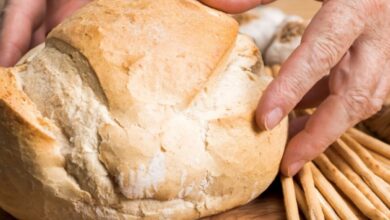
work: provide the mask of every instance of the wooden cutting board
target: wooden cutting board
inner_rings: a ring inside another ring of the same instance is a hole
[[[249,204],[226,212],[218,215],[206,218],[203,220],[230,220],[241,219],[250,220],[254,219],[267,220],[279,220],[286,219],[285,214],[283,203],[283,198],[280,184],[278,178],[265,193],[264,193],[258,198]],[[288,14],[293,14],[302,16],[306,19],[310,19],[320,7],[320,3],[313,0],[280,0],[270,5],[280,8]],[[9,215],[0,209],[0,220],[12,220],[13,218]],[[0,0],[0,6],[3,4],[4,0]]]

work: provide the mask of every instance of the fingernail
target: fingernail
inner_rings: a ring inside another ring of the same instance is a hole
[[[301,160],[297,161],[293,163],[289,166],[288,165],[287,175],[289,176],[293,176],[302,168],[305,163],[305,161],[304,160]]]
[[[280,108],[276,108],[274,109],[266,115],[265,120],[265,126],[266,130],[270,130],[272,129],[282,120],[283,114],[282,110]]]

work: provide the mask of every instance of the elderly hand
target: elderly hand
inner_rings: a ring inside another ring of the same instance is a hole
[[[272,129],[295,107],[313,107],[318,104],[316,112],[305,120],[300,120],[303,129],[294,136],[289,142],[281,166],[281,171],[286,175],[295,175],[305,162],[313,159],[321,153],[347,129],[378,111],[390,89],[390,0],[324,0],[321,8],[312,20],[303,37],[301,44],[293,53],[282,66],[279,76],[270,84],[260,101],[257,111],[257,123],[265,129]],[[221,10],[235,13],[249,8],[265,1],[257,0],[236,1],[212,0],[203,0],[203,2]]]
[[[6,67],[14,65],[21,57],[25,53],[32,47],[44,41],[46,34],[56,25],[75,10],[87,3],[91,0],[12,0],[8,0],[6,5],[4,18],[0,35],[0,66],[6,66]]]

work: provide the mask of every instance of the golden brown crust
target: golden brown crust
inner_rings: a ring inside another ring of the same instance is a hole
[[[57,38],[80,50],[88,59],[99,78],[104,83],[103,88],[110,102],[110,107],[117,119],[127,112],[128,107],[133,101],[142,100],[178,106],[187,104],[212,74],[214,70],[233,46],[237,35],[238,25],[233,19],[221,13],[203,6],[196,1],[184,0],[170,0],[102,1],[97,1],[88,5],[51,32],[49,38]],[[130,93],[124,91],[130,89]],[[111,76],[115,74],[115,79]]]
[[[73,206],[72,201],[76,200],[83,201],[84,193],[77,190],[77,186],[71,180],[64,178],[67,174],[63,172],[64,160],[58,153],[58,147],[57,143],[52,132],[54,128],[52,124],[42,116],[35,106],[18,85],[15,76],[17,72],[24,71],[25,67],[24,66],[11,69],[0,69],[0,105],[0,172],[2,181],[0,181],[0,206],[20,219],[38,219],[40,215],[44,219],[49,218],[51,212],[58,214],[58,210],[44,210],[44,202],[49,201],[54,202],[51,208],[63,206],[64,209],[69,209]],[[69,213],[63,216],[75,216],[75,214]],[[57,188],[59,184],[62,188]]]

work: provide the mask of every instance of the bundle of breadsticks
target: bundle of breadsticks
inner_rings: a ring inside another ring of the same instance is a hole
[[[390,219],[390,129],[390,106],[385,105],[381,111],[376,115],[358,125],[360,129],[352,128],[345,133],[327,150],[313,161],[306,164],[295,178],[280,176],[282,185],[287,218],[290,220],[300,219],[299,209],[305,219],[315,220],[320,219]],[[278,65],[274,65],[268,69],[271,75],[276,76],[280,68]],[[375,133],[384,140],[378,139],[371,131]],[[314,110],[307,110],[306,113],[311,114]],[[301,111],[293,116],[302,114]]]
[[[353,127],[340,137],[328,150],[313,161],[306,164],[300,172],[293,178],[281,176],[287,219],[298,219],[302,217],[313,220],[330,219],[390,219],[390,144],[383,142],[372,135],[377,136],[390,143],[390,99],[379,114],[362,123],[366,129],[360,130]],[[241,25],[241,32],[250,35],[255,41],[262,52],[268,74],[274,77],[278,75],[281,64],[299,44],[307,22],[296,16],[288,16],[277,9],[269,8],[258,8],[235,17]],[[308,115],[313,111],[307,111]]]
[[[356,126],[363,129],[351,128],[345,133],[322,154],[313,161],[306,164],[302,169],[294,178],[290,177],[280,176],[282,185],[287,218],[290,220],[300,219],[299,210],[305,219],[315,220],[320,219],[390,219],[390,143],[381,140],[377,138],[361,126]],[[384,110],[366,121],[362,124],[376,125],[370,128],[379,128],[383,122],[385,126],[389,127],[389,107],[384,106]],[[277,75],[280,68],[277,64],[268,68],[271,75]],[[311,114],[313,110],[306,110],[307,114]],[[389,136],[382,136],[383,138],[388,140]],[[375,130],[379,134],[383,134],[379,130]],[[374,120],[376,124],[371,124]],[[381,122],[378,118],[382,118]]]
[[[298,208],[306,219],[390,219],[390,145],[355,128],[351,128],[338,139],[326,152],[322,154],[313,161],[306,164],[295,178],[281,176],[286,212],[288,219],[300,219]]]
[[[351,128],[345,133],[326,151],[313,161],[306,164],[300,172],[294,178],[281,176],[280,177],[282,185],[287,218],[293,220],[303,217],[306,219],[349,219],[390,219],[390,142],[387,143],[377,138],[361,126],[356,126],[363,129]],[[379,120],[380,117],[384,118],[383,111],[362,123],[368,124],[375,120],[377,127],[386,122],[389,127],[389,120]],[[280,68],[279,64],[267,67],[270,75],[276,76]],[[311,114],[314,110],[307,110],[305,114]],[[385,111],[389,112],[389,108],[384,107]],[[386,113],[388,118],[390,113]],[[298,115],[303,113],[299,111]]]

